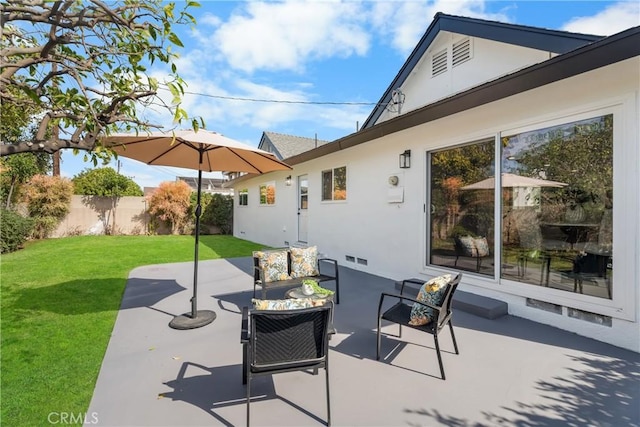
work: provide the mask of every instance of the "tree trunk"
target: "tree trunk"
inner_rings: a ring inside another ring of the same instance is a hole
[[[52,154],[53,166],[53,171],[52,175],[55,176],[60,176],[60,151],[57,151]]]

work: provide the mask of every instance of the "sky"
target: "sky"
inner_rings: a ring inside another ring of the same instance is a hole
[[[257,148],[264,131],[332,141],[352,133],[365,121],[432,21],[437,12],[551,29],[599,35],[610,35],[640,24],[640,2],[635,1],[525,1],[515,0],[493,1],[471,0],[385,1],[295,1],[273,2],[200,0],[201,7],[190,10],[197,20],[197,26],[174,27],[184,45],[177,63],[179,73],[188,84],[182,106],[192,116],[203,117],[206,128]],[[149,166],[120,156],[118,164],[113,161],[110,166],[132,179],[141,187],[154,187],[165,181],[174,181],[177,176],[198,176],[196,171],[159,166]],[[61,174],[70,178],[93,165],[83,160],[83,155],[65,151],[62,155]],[[174,127],[170,116],[156,111],[144,111],[143,115],[168,128]],[[150,68],[149,73],[162,79],[166,70]],[[216,177],[221,175],[204,173],[204,177]],[[170,99],[169,92],[160,96]]]

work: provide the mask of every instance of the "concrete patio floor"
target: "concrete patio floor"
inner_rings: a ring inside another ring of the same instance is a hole
[[[440,334],[447,381],[441,381],[432,337],[404,328],[402,341],[392,337],[382,337],[383,360],[375,361],[376,313],[380,292],[395,291],[394,281],[341,267],[341,303],[335,307],[335,323],[338,333],[331,339],[330,366],[332,425],[343,426],[640,426],[640,355],[557,329],[511,316],[490,320],[457,310],[452,318],[461,354],[455,355],[448,330]],[[198,309],[212,309],[218,314],[214,323],[194,330],[174,330],[167,326],[172,317],[189,311],[192,292],[193,262],[146,266],[132,270],[86,419],[103,426],[245,426],[245,388],[241,382],[240,310],[252,298],[251,257],[199,262]],[[252,426],[303,426],[324,425],[326,414],[324,375],[297,372],[257,378],[252,384]],[[396,332],[398,326],[386,325],[382,330]],[[273,291],[268,298],[282,297],[283,292]]]

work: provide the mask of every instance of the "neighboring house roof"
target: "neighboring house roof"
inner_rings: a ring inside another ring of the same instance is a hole
[[[375,108],[363,124],[361,129],[366,129],[375,125],[388,104],[392,102],[392,95],[395,89],[400,88],[407,79],[437,36],[439,32],[444,31],[506,43],[551,52],[557,54],[563,54],[596,41],[605,38],[601,36],[574,33],[547,29],[458,16],[448,15],[438,12],[434,17],[433,21],[398,73],[385,92]]]
[[[330,143],[288,159],[287,164],[294,165],[317,158],[397,132],[499,100],[561,80],[572,77],[631,58],[640,56],[640,27],[634,27],[567,53],[559,55],[541,63],[536,64],[438,101],[336,140]]]
[[[324,140],[319,140],[316,138],[309,138],[283,134],[272,132],[263,132],[258,148],[275,154],[280,160],[286,159],[300,154],[318,147],[329,142]]]

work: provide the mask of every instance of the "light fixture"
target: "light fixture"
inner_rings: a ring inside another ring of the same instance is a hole
[[[404,152],[399,155],[399,167],[402,168],[410,168],[410,166],[411,150],[405,150]]]
[[[291,186],[292,179],[291,175],[290,175],[285,178],[285,182],[286,186]]]

